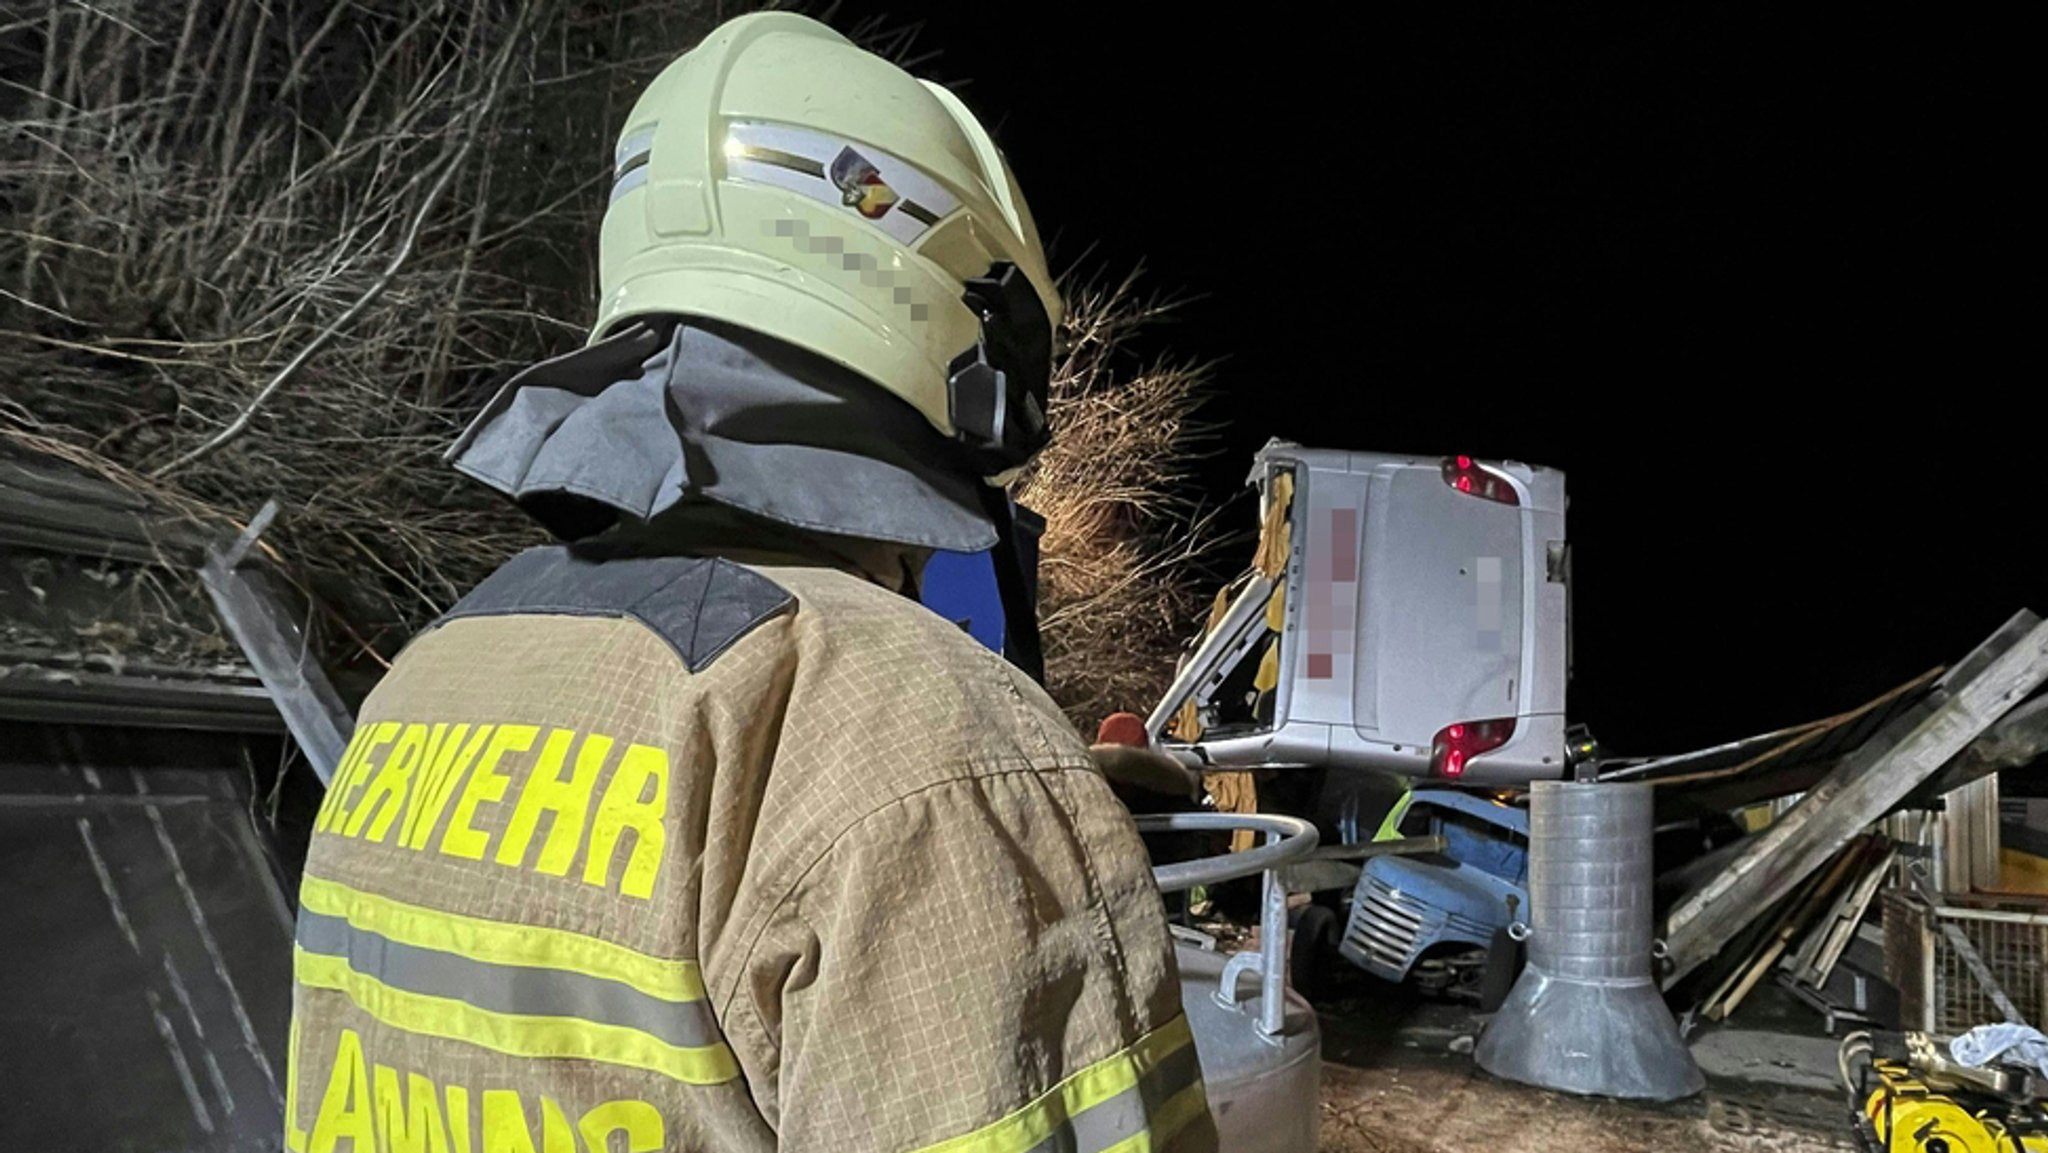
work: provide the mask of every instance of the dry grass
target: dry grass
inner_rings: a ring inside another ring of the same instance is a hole
[[[1105,715],[1121,709],[1145,713],[1164,691],[1182,644],[1202,615],[1199,562],[1220,542],[1212,519],[1190,497],[1190,471],[1205,449],[1206,431],[1194,415],[1209,383],[1209,366],[1174,359],[1134,360],[1132,340],[1171,311],[1173,301],[1139,296],[1134,277],[1071,283],[1051,408],[1056,440],[1020,484],[1018,499],[1047,518],[1041,561],[1041,617],[1049,688],[1084,733]]]
[[[336,661],[376,662],[512,551],[535,539],[534,531],[487,492],[455,482],[440,453],[509,371],[580,343],[595,291],[594,243],[606,198],[612,135],[640,84],[737,6],[712,0],[217,0],[202,4],[43,0],[0,13],[0,435],[58,452],[195,519],[229,525],[276,496],[286,512],[271,539],[297,579],[328,608]],[[1056,692],[1081,720],[1143,698],[1170,668],[1174,636],[1196,613],[1172,570],[1191,519],[1173,497],[1193,434],[1184,414],[1202,375],[1182,365],[1125,366],[1116,348],[1155,312],[1124,285],[1077,288],[1055,408],[1064,439],[1027,482],[1024,499],[1046,513],[1046,635]],[[914,42],[870,25],[863,39],[900,57]]]
[[[638,85],[716,22],[717,0],[339,0],[225,0],[189,5],[45,2],[18,6],[0,32],[0,434],[63,446],[70,457],[200,519],[239,520],[275,495],[287,512],[273,538],[297,577],[369,642],[336,645],[341,660],[378,658],[534,533],[487,493],[452,483],[439,455],[491,388],[519,364],[575,345],[595,289],[589,252],[604,205],[612,133]]]

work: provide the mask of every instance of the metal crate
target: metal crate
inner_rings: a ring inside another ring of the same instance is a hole
[[[2048,908],[2032,903],[2010,903],[1931,906],[1917,895],[1892,889],[1884,894],[1883,919],[1886,978],[1900,990],[1902,1027],[1946,1035],[1958,1034],[1978,1025],[1999,1021],[2003,1017],[1940,928],[1944,922],[1954,924],[1980,955],[1993,976],[2028,1021],[2048,1020]]]

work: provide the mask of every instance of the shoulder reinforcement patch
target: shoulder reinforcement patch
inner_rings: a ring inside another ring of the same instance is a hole
[[[719,558],[681,557],[632,557],[596,561],[579,557],[566,547],[549,545],[520,553],[482,582],[434,625],[468,617],[512,615],[570,615],[632,618],[662,637],[691,672],[698,672],[757,625],[795,606],[795,597],[772,580],[735,563]]]

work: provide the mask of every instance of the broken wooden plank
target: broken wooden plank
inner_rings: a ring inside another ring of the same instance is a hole
[[[1955,756],[2048,677],[2048,628],[2034,614],[2022,611],[1944,679],[1936,692],[1892,721],[1849,755],[1790,811],[1756,836],[1728,867],[1672,908],[1664,935],[1672,966],[1666,978],[1667,987],[1691,973],[1757,916],[1800,885],[1854,837]]]
[[[1715,959],[1724,969],[1712,992],[1700,1002],[1701,1016],[1717,1020],[1733,1009],[1726,1002],[1732,997],[1738,1001],[1793,939],[1797,939],[1827,900],[1856,850],[1853,846],[1835,857],[1825,871],[1803,881],[1789,896],[1775,905],[1768,915],[1729,944]]]
[[[1824,988],[1847,948],[1853,942],[1857,930],[1897,856],[1886,842],[1884,848],[1870,855],[1863,877],[1849,891],[1833,911],[1833,917],[1815,936],[1817,947],[1793,976],[1817,991]]]
[[[1781,965],[1796,975],[1808,972],[1815,966],[1849,907],[1854,905],[1878,853],[1871,838],[1866,836],[1844,851],[1844,860],[1848,865],[1843,884],[1833,893],[1823,909],[1817,909],[1811,922],[1803,927],[1798,946],[1787,955]]]
[[[1749,974],[1759,957],[1770,951],[1772,943],[1780,939],[1786,926],[1796,914],[1797,909],[1807,902],[1817,882],[1809,881],[1775,912],[1762,932],[1727,970],[1712,990],[1700,1003],[1698,1015],[1710,1021],[1725,1018],[1724,1003]]]
[[[1785,912],[1761,951],[1753,955],[1731,975],[1732,987],[1717,992],[1717,998],[1704,1009],[1702,1015],[1715,1020],[1724,1019],[1735,1010],[1764,975],[1772,969],[1786,950],[1838,890],[1850,873],[1857,852],[1852,849],[1838,854],[1832,866],[1804,891]]]

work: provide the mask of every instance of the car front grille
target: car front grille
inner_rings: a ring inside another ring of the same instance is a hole
[[[1363,875],[1355,894],[1343,949],[1355,961],[1389,979],[1398,980],[1412,964],[1418,944],[1431,922],[1440,916],[1368,873]]]

